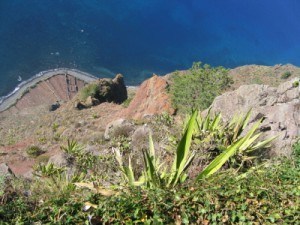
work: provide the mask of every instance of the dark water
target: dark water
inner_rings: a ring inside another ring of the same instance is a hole
[[[128,86],[137,84],[154,73],[163,74],[178,69],[189,68],[193,61],[200,61],[217,66],[233,67],[246,64],[258,64],[271,65],[279,63],[290,63],[300,66],[300,0],[161,0],[0,0],[0,96],[12,91],[18,83],[17,79],[20,75],[24,80],[43,70],[59,67],[76,68],[93,74],[100,77],[111,77],[115,73],[124,73]]]

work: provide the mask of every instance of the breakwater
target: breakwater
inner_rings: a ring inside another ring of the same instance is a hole
[[[7,95],[0,98],[0,112],[1,112],[7,109],[16,103],[28,89],[34,86],[38,83],[42,81],[44,81],[54,76],[59,75],[69,75],[81,80],[87,83],[89,83],[97,79],[99,79],[98,78],[88,73],[83,72],[75,69],[61,68],[56,68],[58,69],[54,69],[40,72],[29,79],[20,83],[12,92]]]

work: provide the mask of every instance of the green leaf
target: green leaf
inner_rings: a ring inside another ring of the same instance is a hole
[[[211,175],[218,171],[226,162],[229,158],[233,156],[236,152],[240,150],[244,150],[254,142],[257,137],[257,135],[256,134],[255,138],[251,138],[254,133],[257,129],[261,123],[260,119],[257,123],[255,123],[245,136],[241,138],[231,145],[223,152],[212,161],[198,176],[197,179],[199,179],[210,176]]]
[[[179,178],[182,174],[186,168],[187,162],[189,161],[190,153],[190,148],[192,137],[194,131],[196,119],[198,112],[195,111],[192,115],[188,123],[187,128],[177,148],[175,159],[172,167],[170,179],[168,185],[174,186],[178,182]]]

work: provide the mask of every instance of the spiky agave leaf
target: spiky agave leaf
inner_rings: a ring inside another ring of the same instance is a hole
[[[244,147],[248,146],[253,143],[256,139],[251,139],[252,136],[257,129],[261,123],[261,120],[254,124],[253,126],[244,137],[241,138],[231,145],[223,152],[212,161],[198,176],[197,179],[199,179],[210,176],[211,175],[218,171],[228,160],[231,157],[237,152],[238,152],[240,148],[244,145]],[[251,144],[251,140],[253,141]]]
[[[178,145],[175,157],[171,171],[170,178],[168,184],[168,186],[175,186],[181,176],[186,168],[187,162],[189,161],[190,153],[190,149],[192,138],[193,133],[194,131],[196,119],[198,113],[196,110],[192,115],[187,125],[186,130],[183,136]]]

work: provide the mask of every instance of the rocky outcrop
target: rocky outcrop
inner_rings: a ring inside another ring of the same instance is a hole
[[[88,108],[92,106],[94,106],[104,102],[112,102],[117,104],[121,104],[123,102],[127,99],[127,90],[124,81],[123,77],[121,74],[117,74],[115,78],[114,79],[110,79],[106,78],[100,79],[90,84],[91,85],[96,85],[96,87],[94,91],[91,96],[88,96],[84,101],[76,100],[75,104],[75,108],[79,109]],[[88,86],[85,88],[89,88]]]
[[[300,97],[299,78],[296,78],[281,84],[278,88],[271,87],[267,85],[245,85],[240,87],[234,91],[225,93],[215,99],[211,106],[213,112],[221,112],[224,120],[228,120],[234,115],[244,113],[250,109],[252,109],[252,114],[251,123],[253,123],[260,118],[264,118],[264,120],[261,129],[264,133],[264,138],[276,136],[278,137],[273,141],[273,146],[271,149],[271,155],[291,155],[291,146],[295,140],[300,136]]]
[[[139,87],[135,96],[128,107],[120,113],[122,116],[135,119],[140,119],[148,115],[160,114],[164,112],[171,113],[169,114],[174,114],[175,110],[172,108],[170,99],[167,90],[169,84],[166,78],[155,75],[153,77],[143,82],[140,87]]]

